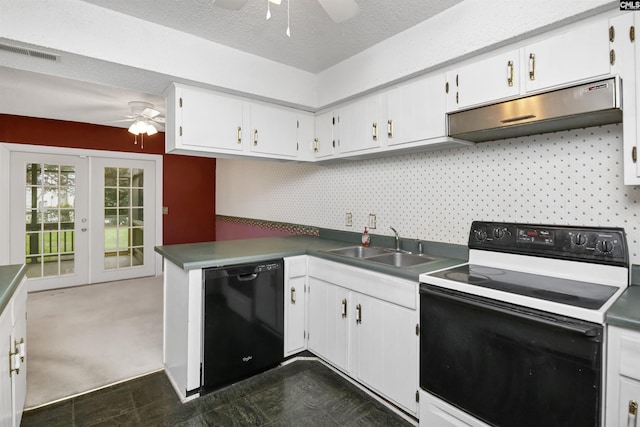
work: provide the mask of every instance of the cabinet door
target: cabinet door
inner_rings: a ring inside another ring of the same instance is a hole
[[[284,258],[285,277],[284,302],[285,312],[284,355],[289,356],[299,352],[305,350],[305,330],[306,296],[305,288],[307,271],[306,266],[306,256],[298,256],[294,257]]]
[[[376,148],[380,147],[381,142],[386,136],[386,121],[382,114],[382,95],[378,94],[370,96],[341,108],[339,114],[339,125],[340,129],[339,148],[340,153],[347,153]]]
[[[297,115],[294,111],[262,104],[253,103],[251,107],[251,152],[267,154],[282,157],[297,157],[297,136],[298,122]]]
[[[305,277],[298,277],[288,279],[285,289],[285,345],[284,355],[287,356],[297,353],[305,349],[305,325],[304,321],[305,317],[305,295],[304,291],[305,285]]]
[[[11,336],[12,328],[10,303],[0,315],[0,427],[8,427],[12,426],[13,420],[12,391],[12,382],[13,376],[9,376],[9,352],[13,350],[12,345]]]
[[[350,318],[349,305],[349,295],[348,290],[309,276],[308,289],[308,349],[343,371],[349,372],[348,355],[348,322]]]
[[[449,110],[462,109],[475,105],[496,101],[513,96],[518,95],[520,91],[519,76],[519,50],[515,49],[468,65],[457,69],[454,76],[450,71],[448,75],[449,90],[455,101],[455,108],[451,108],[451,102],[447,103]]]
[[[334,132],[334,114],[332,110],[318,115],[315,118],[315,137],[314,152],[315,158],[322,158],[329,157],[333,155],[335,145]]]
[[[637,405],[640,405],[640,382],[620,376],[620,397],[618,409],[618,425],[626,427],[629,426],[636,426],[640,425],[638,418],[640,409]]]
[[[525,59],[527,66],[525,73],[525,90],[529,92],[591,78],[610,74],[608,24],[606,20],[601,20],[597,22],[571,28],[570,31],[524,47]]]
[[[177,133],[177,148],[181,148],[212,152],[239,152],[243,149],[242,137],[244,101],[202,89],[179,86],[176,91],[178,105],[176,112],[176,119],[178,124]]]
[[[351,320],[355,328],[355,361],[354,366],[357,378],[413,414],[417,413],[416,393],[418,389],[418,338],[415,327],[418,323],[417,312],[394,304],[361,294],[355,294],[353,312],[355,318]]]
[[[625,185],[635,185],[640,184],[640,169],[637,157],[637,144],[638,124],[637,113],[638,85],[636,81],[636,65],[635,58],[639,55],[640,43],[631,40],[630,34],[634,24],[636,13],[626,13],[611,18],[609,23],[613,31],[613,38],[609,44],[611,52],[615,55],[615,60],[611,67],[611,74],[620,76],[622,80],[623,119],[622,123],[623,133],[623,147],[624,181]]]
[[[21,365],[19,371],[14,373],[12,383],[12,401],[13,425],[18,426],[20,425],[26,397],[26,385],[27,366],[26,341],[27,337],[26,332],[26,285],[24,282],[14,296],[14,316],[15,322],[12,332],[12,340],[13,350],[21,353],[15,357],[19,357]]]
[[[387,122],[381,130],[387,133],[387,142],[389,146],[428,139],[445,135],[445,122],[446,94],[444,90],[445,80],[444,74],[428,78],[424,78],[404,84],[387,92]]]

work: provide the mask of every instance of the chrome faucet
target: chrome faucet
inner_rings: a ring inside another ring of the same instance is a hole
[[[400,237],[398,233],[395,228],[391,227],[390,228],[395,234],[395,249],[398,253],[401,249],[400,248]]]

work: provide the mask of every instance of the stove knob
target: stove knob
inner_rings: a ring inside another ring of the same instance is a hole
[[[600,251],[606,254],[608,254],[612,252],[614,248],[614,243],[608,240],[603,240],[599,242],[598,241],[597,247]]]
[[[475,230],[475,234],[476,240],[481,241],[482,241],[486,240],[487,236],[487,235],[486,231],[481,229],[482,230]]]
[[[579,233],[574,236],[574,244],[578,246],[583,246],[587,243],[587,239],[585,235],[580,233]]]
[[[496,239],[500,239],[504,237],[505,233],[504,229],[502,228],[497,228],[493,230],[493,235]]]

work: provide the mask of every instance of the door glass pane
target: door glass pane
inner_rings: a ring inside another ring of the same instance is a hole
[[[114,168],[106,167],[104,171],[105,177],[104,200],[104,266],[105,270],[123,269],[144,264],[142,247],[144,231],[143,182],[143,169],[129,168]]]
[[[25,209],[25,262],[27,266],[27,277],[31,278],[74,274],[75,270],[74,241],[75,219],[75,166],[29,163],[26,167]]]

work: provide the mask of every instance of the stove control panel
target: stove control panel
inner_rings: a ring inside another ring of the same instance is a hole
[[[469,248],[527,255],[623,266],[628,266],[628,251],[624,229],[618,228],[604,228],[508,223],[486,222],[474,221],[472,225],[469,237]]]

